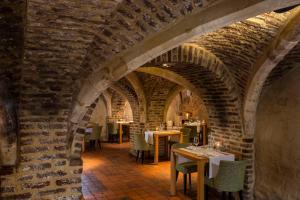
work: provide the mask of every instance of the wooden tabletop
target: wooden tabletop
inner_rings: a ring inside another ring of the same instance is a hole
[[[153,132],[155,136],[156,135],[162,136],[173,135],[173,134],[176,135],[180,134],[182,133],[178,130],[164,130],[160,131],[155,131]]]

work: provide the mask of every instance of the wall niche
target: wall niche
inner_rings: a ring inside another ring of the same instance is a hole
[[[275,200],[279,199],[290,200],[294,200],[299,199],[300,193],[299,187],[300,183],[300,153],[299,149],[300,143],[300,95],[299,91],[300,85],[300,67],[285,76],[281,79],[276,81],[263,92],[258,108],[257,117],[255,139],[255,171],[256,175],[255,182],[255,199],[260,200],[271,199]]]

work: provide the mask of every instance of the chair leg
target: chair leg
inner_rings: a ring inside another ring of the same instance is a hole
[[[207,185],[203,186],[205,187],[205,200],[208,200],[208,189],[209,189]]]
[[[186,194],[187,178],[187,174],[184,174],[184,194]]]
[[[138,162],[139,156],[139,150],[137,150],[136,162]]]
[[[226,192],[222,192],[222,200],[225,200],[226,198]]]
[[[232,192],[229,192],[229,200],[233,199],[232,198]]]
[[[187,174],[189,175],[189,190],[191,191],[192,184],[191,183],[191,173]]]
[[[179,171],[176,170],[176,183],[178,178],[179,174]]]
[[[241,191],[243,190],[239,191],[239,199],[242,200],[243,200],[243,191]]]
[[[146,151],[142,151],[142,165],[144,162],[144,152]]]
[[[99,139],[98,141],[98,145],[101,150],[102,148],[101,141]]]

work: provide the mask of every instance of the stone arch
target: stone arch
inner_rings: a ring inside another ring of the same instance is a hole
[[[130,144],[133,145],[133,134],[137,134],[140,133],[142,128],[143,128],[144,124],[143,122],[140,122],[140,107],[139,103],[138,96],[135,91],[133,87],[130,83],[126,78],[124,78],[120,80],[112,85],[111,86],[110,88],[122,94],[128,101],[131,107],[133,115],[133,122],[131,123],[130,130]]]
[[[114,85],[108,89],[112,96],[111,100],[112,108],[112,115],[107,118],[108,121],[112,121],[127,120],[132,121],[134,115],[131,101],[128,98],[126,94],[126,92],[120,93],[121,90],[119,86],[118,85]]]
[[[273,41],[265,50],[263,54],[259,60],[255,63],[254,68],[254,72],[248,84],[243,111],[244,125],[245,132],[248,137],[252,138],[254,134],[256,121],[255,122],[256,115],[256,111],[259,100],[259,98],[265,82],[271,72],[298,43],[300,40],[300,7],[293,10],[286,24],[279,32],[276,37]]]
[[[195,86],[185,79],[176,73],[169,70],[157,67],[140,67],[142,68],[138,68],[136,71],[145,73],[161,77],[165,79],[175,83],[188,89],[198,94],[199,94],[199,92],[195,87]]]
[[[117,82],[110,86],[110,88],[114,90],[124,97],[129,103],[132,109],[133,114],[135,119],[138,119],[139,122],[139,104],[137,95],[131,86],[129,86],[130,83],[125,79],[121,79],[122,83]],[[126,88],[129,87],[131,88]]]
[[[184,87],[180,85],[175,86],[172,91],[170,91],[165,104],[164,111],[164,122],[166,122],[167,114],[169,107],[176,95],[178,95],[180,91],[184,89]]]
[[[111,96],[107,91],[106,89],[102,94],[104,102],[106,106],[107,110],[107,115],[110,116],[111,116],[112,111],[111,110]]]
[[[225,65],[220,59],[210,52],[205,49],[200,47],[197,45],[191,43],[187,43],[171,50],[159,56],[151,61],[150,63],[159,66],[170,63],[172,66],[172,63],[176,64],[177,63],[191,64],[200,66],[205,68],[215,74],[217,78],[223,79],[223,81],[228,89],[232,92],[236,90],[236,84],[234,79],[229,71]],[[233,95],[238,95],[238,92]]]
[[[140,122],[146,122],[147,116],[146,118],[147,110],[147,103],[145,93],[142,85],[138,77],[135,73],[134,71],[126,76],[126,78],[130,83],[134,89],[136,94],[138,95],[139,102],[140,106]]]
[[[127,1],[120,3],[117,10],[110,16],[108,22],[121,24],[120,29],[116,32],[120,33],[123,32],[123,36],[119,35],[113,36],[113,26],[104,28],[101,33],[96,33],[96,37],[91,45],[85,60],[82,65],[91,71],[82,82],[71,114],[70,121],[75,122],[80,118],[86,105],[90,105],[93,100],[99,95],[99,91],[102,91],[110,85],[113,80],[117,80],[145,63],[155,57],[171,49],[175,46],[184,42],[191,38],[211,31],[231,23],[238,21],[266,12],[297,4],[298,1],[271,0],[263,1],[258,0],[247,2],[236,0],[228,0],[224,1],[214,1],[212,2],[204,1],[200,3],[188,2],[190,6],[170,4],[163,1],[157,1],[157,3],[146,3]],[[135,21],[135,17],[140,18],[141,11],[148,13],[149,17],[153,17],[153,11],[157,12],[159,17],[154,19],[147,23],[139,21]],[[183,6],[180,13],[173,13],[165,6],[162,5],[165,3],[169,6]],[[133,37],[134,41],[124,37],[124,34]],[[135,30],[142,30],[143,34],[137,35]],[[128,42],[128,45],[122,45],[122,41]],[[135,28],[130,27],[131,23],[135,23]],[[112,21],[111,17],[114,15],[116,16]],[[108,48],[112,52],[105,52]],[[161,16],[162,12],[165,15]]]

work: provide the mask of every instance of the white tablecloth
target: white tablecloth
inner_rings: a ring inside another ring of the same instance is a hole
[[[154,132],[152,131],[146,131],[145,133],[145,137],[146,143],[153,145],[154,141],[153,136]]]
[[[85,132],[89,134],[91,134],[93,130],[93,128],[86,128]]]
[[[221,160],[234,161],[235,157],[234,154],[226,153],[214,150],[215,149],[208,148],[205,146],[199,147],[192,146],[185,148],[181,148],[181,149],[189,152],[194,154],[198,156],[203,156],[209,158],[209,178],[213,178],[217,175],[219,167],[220,162]]]

